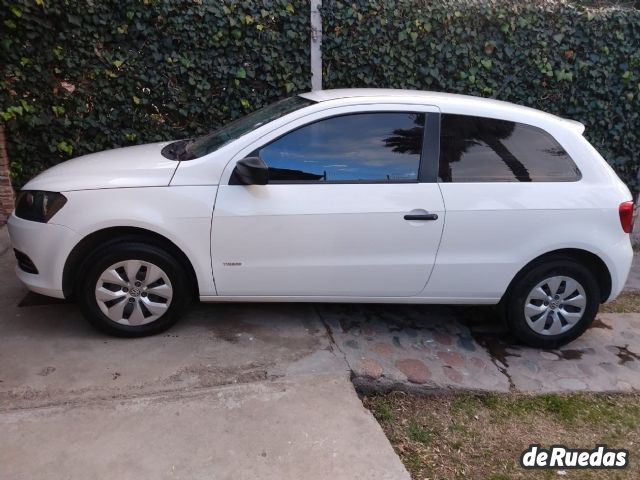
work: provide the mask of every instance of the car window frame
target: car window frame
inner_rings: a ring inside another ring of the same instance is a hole
[[[393,103],[374,101],[363,99],[362,103],[351,105],[332,106],[303,115],[273,129],[248,144],[243,145],[227,163],[220,180],[220,185],[237,185],[232,182],[233,172],[238,161],[248,157],[254,152],[296,130],[310,124],[335,117],[353,114],[382,113],[412,113],[425,115],[425,127],[418,171],[418,180],[404,181],[354,181],[329,181],[323,182],[303,180],[295,181],[286,180],[278,181],[271,181],[265,185],[296,185],[305,184],[314,185],[359,184],[392,185],[424,183],[437,183],[437,177],[439,166],[440,108],[433,104],[408,103],[404,102]]]

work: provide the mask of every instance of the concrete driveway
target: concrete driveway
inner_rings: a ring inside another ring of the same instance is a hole
[[[0,317],[0,479],[9,479],[213,479],[406,479],[410,478],[372,415],[363,407],[349,379],[349,371],[342,357],[334,352],[324,324],[319,320],[313,305],[197,305],[171,332],[151,338],[131,340],[109,338],[93,330],[82,318],[76,306],[28,294],[13,276],[13,254],[6,246],[6,231],[0,230]]]
[[[394,388],[423,391],[458,389],[501,391],[516,390],[539,392],[583,390],[620,391],[640,388],[640,315],[600,315],[593,328],[572,345],[557,351],[539,351],[513,345],[490,308],[453,308],[420,306],[312,304],[246,304],[196,305],[180,323],[162,336],[131,340],[109,338],[92,329],[82,318],[76,306],[27,293],[12,274],[14,258],[7,244],[6,229],[0,229],[0,452],[0,478],[16,479],[97,478],[297,478],[409,478],[375,420],[361,405],[352,384],[364,391]]]

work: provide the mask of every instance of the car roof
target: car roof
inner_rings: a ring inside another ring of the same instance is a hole
[[[469,108],[468,114],[478,114],[482,112],[492,113],[499,118],[505,113],[509,113],[513,116],[528,118],[535,117],[561,124],[580,134],[584,132],[584,125],[577,121],[567,119],[532,108],[493,99],[441,92],[397,89],[355,88],[351,89],[340,89],[318,90],[300,94],[304,98],[317,102],[345,99],[363,99],[368,97],[380,99],[385,97],[395,101],[403,99],[412,103],[438,106],[445,112],[458,113],[468,113],[464,111]]]

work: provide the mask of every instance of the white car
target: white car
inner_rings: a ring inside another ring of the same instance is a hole
[[[513,334],[526,344],[550,349],[576,339],[592,323],[600,304],[616,297],[625,283],[633,257],[629,236],[634,218],[630,191],[582,134],[583,124],[509,103],[452,94],[400,90],[348,89],[311,92],[277,102],[200,138],[130,147],[84,156],[53,167],[24,185],[8,227],[16,253],[18,276],[31,291],[59,298],[76,298],[89,320],[109,334],[138,337],[163,331],[178,319],[195,295],[203,302],[255,301],[356,302],[499,305]]]

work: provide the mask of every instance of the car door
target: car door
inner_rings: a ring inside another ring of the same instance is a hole
[[[436,108],[401,105],[367,105],[354,114],[353,109],[338,108],[315,114],[279,129],[241,152],[227,166],[218,191],[212,222],[212,266],[218,294],[224,296],[379,297],[413,296],[422,291],[432,270],[442,234],[444,218],[443,200],[437,184],[437,112]],[[265,185],[239,185],[229,181],[236,162],[244,157],[258,155],[269,167],[270,182]]]

